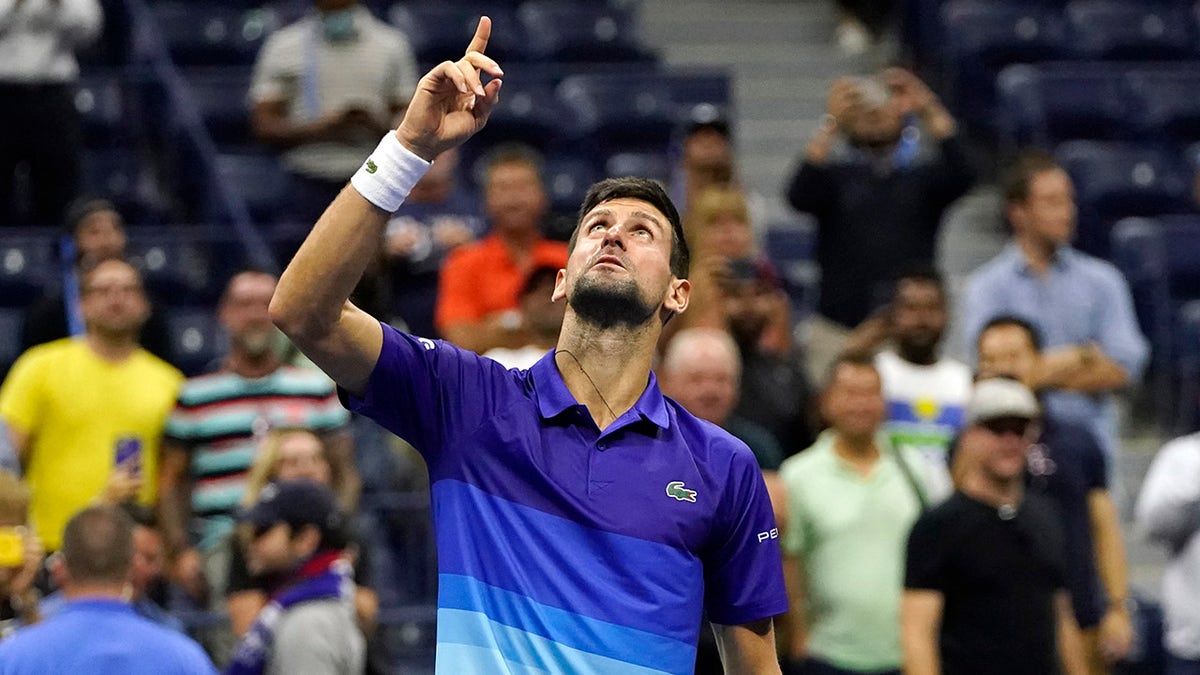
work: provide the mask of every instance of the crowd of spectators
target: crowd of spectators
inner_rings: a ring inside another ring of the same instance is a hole
[[[1012,243],[972,274],[959,301],[932,264],[942,215],[986,173],[968,159],[958,122],[932,89],[906,69],[890,68],[870,76],[837,78],[828,91],[828,107],[780,197],[814,220],[821,298],[810,315],[798,316],[787,282],[764,247],[762,200],[739,181],[730,119],[683,120],[669,183],[692,247],[691,307],[667,322],[655,370],[665,392],[696,416],[740,438],[759,461],[775,507],[792,609],[778,620],[781,659],[796,673],[1051,672],[1108,674],[1130,655],[1136,632],[1115,477],[1123,440],[1116,401],[1138,384],[1150,356],[1126,281],[1113,264],[1073,248],[1077,210],[1071,177],[1050,153],[1030,149],[1010,159],[1001,180]],[[26,311],[22,353],[0,385],[0,672],[66,672],[105,642],[130,644],[120,657],[150,672],[211,672],[214,662],[236,672],[385,672],[375,563],[377,538],[353,527],[362,491],[422,481],[383,473],[417,472],[403,443],[344,408],[335,385],[289,345],[267,315],[277,279],[269,270],[246,269],[230,277],[211,312],[225,334],[225,352],[201,374],[186,379],[171,359],[166,322],[127,254],[123,214],[105,198],[78,194],[78,120],[61,105],[79,71],[70,52],[99,33],[99,4],[86,0],[0,0],[0,58],[0,83],[0,222],[64,226],[61,274]],[[440,155],[387,226],[381,250],[354,298],[416,336],[444,340],[523,370],[554,348],[564,310],[552,297],[569,245],[554,238],[543,157],[532,147],[504,142],[480,159],[472,181],[456,149]],[[419,76],[409,40],[353,0],[315,0],[311,13],[269,37],[254,68],[247,123],[261,143],[278,149],[290,181],[289,218],[314,223],[403,110]],[[1200,673],[1200,440],[1190,435],[1171,442],[1156,457],[1136,502],[1137,527],[1171,552],[1163,594],[1170,673]],[[882,29],[870,3],[843,2],[842,48],[855,52]],[[200,614],[225,619],[228,642],[197,645],[183,635]],[[30,123],[34,109],[53,113],[52,125]],[[701,648],[698,670],[711,668],[714,655]]]

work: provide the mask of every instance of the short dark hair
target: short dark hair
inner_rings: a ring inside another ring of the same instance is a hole
[[[576,224],[568,243],[569,252],[573,251],[577,241],[580,226],[587,214],[602,203],[621,198],[635,199],[649,203],[667,217],[672,230],[672,245],[670,257],[670,266],[672,274],[679,279],[687,278],[690,266],[690,252],[679,214],[671,199],[659,183],[648,178],[631,177],[610,178],[597,182],[590,187],[580,207]]]
[[[112,212],[115,216],[120,227],[124,229],[125,225],[123,217],[111,201],[103,198],[86,196],[75,200],[68,205],[64,218],[66,228],[73,237],[78,233],[78,229],[84,220],[92,214],[100,212]]]
[[[1025,332],[1035,350],[1039,352],[1043,349],[1043,340],[1039,330],[1030,321],[1015,315],[1000,315],[994,317],[987,322],[976,336],[976,349],[985,333],[995,327],[1011,326],[1019,328]]]
[[[894,295],[898,293],[899,286],[904,282],[928,283],[936,286],[944,299],[946,295],[944,277],[933,265],[926,263],[914,263],[901,267],[894,276]]]
[[[547,280],[553,283],[557,278],[559,268],[549,265],[537,265],[526,276],[522,284],[518,297],[523,298],[536,290],[537,286]]]
[[[112,506],[91,506],[78,513],[69,520],[63,534],[61,552],[67,572],[72,580],[78,582],[122,583],[128,578],[133,558],[133,520],[119,508]]]
[[[845,351],[838,354],[829,365],[825,374],[822,390],[826,391],[833,385],[838,369],[845,365],[868,368],[880,375],[874,359],[871,354],[861,351]]]
[[[1019,152],[1002,173],[1001,183],[1003,187],[1006,202],[1023,202],[1028,198],[1032,181],[1036,175],[1046,171],[1061,169],[1061,165],[1053,155],[1045,150],[1034,148],[1030,148]]]
[[[488,150],[477,167],[482,167],[476,175],[480,185],[486,186],[488,180],[496,167],[508,164],[520,164],[530,167],[536,174],[540,182],[545,183],[544,172],[544,161],[541,154],[531,146],[521,143],[511,141],[500,143]]]

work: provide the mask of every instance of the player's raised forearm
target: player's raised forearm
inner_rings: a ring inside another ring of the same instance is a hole
[[[271,315],[277,326],[303,349],[306,343],[320,340],[333,331],[346,309],[347,300],[376,251],[389,214],[369,202],[352,186],[347,186],[329,206],[282,275],[271,303]]]

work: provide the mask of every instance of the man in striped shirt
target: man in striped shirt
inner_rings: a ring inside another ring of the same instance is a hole
[[[329,437],[339,483],[335,487],[346,508],[356,501],[358,486],[350,439],[346,429],[348,414],[338,402],[332,381],[318,371],[286,366],[272,348],[275,334],[266,310],[277,281],[271,274],[249,271],[236,274],[227,285],[218,307],[219,318],[229,337],[230,349],[219,371],[187,379],[166,428],[160,479],[162,518],[169,548],[175,560],[175,575],[196,600],[203,596],[202,560],[233,531],[235,512],[243,496],[245,482],[261,436],[271,427],[287,426],[313,429]]]

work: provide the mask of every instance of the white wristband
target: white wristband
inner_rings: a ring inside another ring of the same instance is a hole
[[[389,131],[363,165],[351,178],[351,184],[363,197],[376,206],[389,213],[395,212],[407,197],[412,188],[433,164],[416,155],[401,144],[394,131]]]

